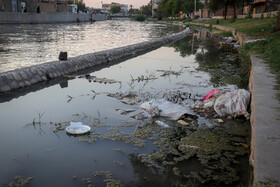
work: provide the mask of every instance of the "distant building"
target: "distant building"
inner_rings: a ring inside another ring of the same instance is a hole
[[[201,9],[196,9],[196,12],[193,12],[191,15],[192,19],[195,15],[201,18],[210,18],[212,15],[211,11],[208,9],[207,4],[208,1],[206,0],[199,0],[199,2],[203,4],[203,8]]]
[[[280,0],[254,0],[254,2],[253,2],[251,7],[252,11],[253,14],[257,14],[260,13],[276,11],[279,7],[280,10],[279,4],[280,6]]]
[[[68,12],[73,13],[78,13],[78,6],[75,4],[68,4]]]
[[[158,11],[159,1],[161,0],[152,0],[152,16],[155,17],[157,15]]]
[[[236,15],[246,15],[250,12],[252,13],[254,18],[257,17],[261,17],[256,15],[256,14],[260,14],[263,13],[277,11],[279,8],[280,10],[280,0],[254,0],[250,5],[242,7],[236,9]],[[225,9],[222,9],[217,11],[216,10],[215,15],[217,17],[224,17],[225,15]],[[229,18],[233,16],[234,14],[234,9],[229,7],[227,11],[227,17]]]
[[[25,13],[23,12],[32,13],[47,13],[62,12],[66,12],[68,11],[67,4],[65,0],[0,0],[0,11],[5,12],[20,12]]]
[[[102,9],[109,10],[110,11],[112,6],[120,6],[121,8],[121,12],[125,14],[129,13],[128,12],[128,5],[126,4],[121,4],[112,2],[111,4],[102,4]]]
[[[225,15],[225,9],[223,9],[225,8],[221,9],[215,12],[214,15],[216,17],[224,17]],[[234,16],[234,9],[229,7],[228,6],[227,13],[227,18],[230,18]],[[243,13],[243,9],[241,8],[237,8],[236,11],[236,15],[242,15]]]
[[[196,15],[200,17],[201,18],[209,18],[213,15],[211,15],[211,11],[208,9],[207,4],[208,1],[206,0],[201,0],[199,1],[203,4],[203,8],[198,10]]]

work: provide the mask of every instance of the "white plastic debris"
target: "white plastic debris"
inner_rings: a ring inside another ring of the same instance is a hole
[[[159,125],[163,127],[168,128],[169,126],[165,123],[158,120],[154,121]]]
[[[235,116],[244,115],[248,120],[250,116],[251,115],[247,112],[247,108],[250,101],[250,92],[244,89],[239,89],[229,92],[226,93],[218,97],[214,105],[214,109],[219,116],[232,116],[237,117]]]
[[[244,42],[246,43],[250,43],[259,41],[266,40],[265,38],[260,38],[262,39],[249,39]]]
[[[152,111],[154,111],[156,107],[159,111],[159,116],[167,117],[172,119],[173,120],[177,120],[184,114],[189,112],[187,109],[182,106],[181,105],[172,103],[164,99],[153,99],[150,101],[146,102],[141,105],[141,108],[145,109],[147,112]]]
[[[67,133],[76,135],[88,133],[89,132],[91,128],[89,126],[85,125],[84,126],[82,122],[72,122],[71,121],[70,126],[66,127],[66,131]]]

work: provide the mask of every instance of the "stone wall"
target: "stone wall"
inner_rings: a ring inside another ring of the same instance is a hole
[[[91,14],[84,14],[64,13],[39,13],[41,14],[33,13],[22,13],[4,12],[0,12],[0,23],[10,23],[15,24],[13,23],[18,23],[22,24],[22,23],[26,24],[33,23],[58,23],[75,22],[78,20],[82,22],[85,22],[90,20],[91,18]]]
[[[63,61],[55,61],[14,70],[12,71],[4,72],[0,74],[0,92],[7,92],[15,89],[20,88],[26,87],[37,83],[58,77],[68,74],[74,73],[78,71],[93,67],[100,64],[104,64],[139,55],[178,40],[183,38],[187,35],[188,31],[187,29],[182,32],[161,38],[149,41],[127,46],[99,52],[87,54],[79,56]]]
[[[40,5],[40,13],[55,13],[57,10],[57,6],[56,2],[52,1],[50,2],[41,2]]]
[[[278,14],[278,12],[276,11],[272,12],[268,12],[261,14],[262,13],[254,14],[253,13],[252,18],[263,18],[261,17],[265,18],[276,17]]]
[[[92,20],[95,21],[103,21],[108,20],[108,17],[106,15],[92,14]]]

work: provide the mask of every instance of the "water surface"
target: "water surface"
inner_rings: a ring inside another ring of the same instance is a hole
[[[132,59],[100,69],[93,70],[89,75],[101,78],[113,79],[119,82],[113,84],[93,82],[85,78],[69,78],[67,82],[48,86],[44,88],[0,104],[0,147],[1,151],[0,162],[0,184],[5,187],[11,182],[17,182],[15,176],[22,176],[25,180],[29,177],[35,177],[27,186],[86,186],[90,184],[97,186],[104,186],[109,183],[114,186],[120,182],[126,186],[175,186],[179,185],[216,186],[235,186],[248,184],[248,148],[241,146],[248,144],[249,123],[245,121],[237,122],[224,119],[225,123],[221,125],[208,118],[200,117],[188,126],[183,126],[174,121],[160,117],[153,120],[136,120],[130,116],[141,112],[140,104],[153,98],[163,98],[180,93],[185,96],[184,105],[191,114],[196,114],[190,109],[191,105],[214,88],[218,87],[232,90],[238,88],[237,83],[223,79],[210,79],[214,76],[208,72],[200,70],[203,66],[201,55],[206,55],[209,50],[204,44],[204,39],[190,36],[169,46],[166,46]],[[80,121],[92,127],[89,135],[76,137],[70,136],[63,130],[55,129],[71,121]],[[143,101],[134,105],[127,105],[116,99],[106,95],[129,91],[135,92]],[[167,124],[169,129],[156,124],[154,120],[159,120]],[[122,114],[120,109],[137,111],[133,113]],[[169,70],[178,73],[164,75]],[[145,78],[154,78],[149,80],[141,80],[142,75]],[[188,146],[200,147],[195,149]],[[218,55],[213,52],[212,57]],[[102,174],[106,170],[107,176]]]
[[[138,43],[167,35],[171,33],[178,32],[184,28],[179,26],[154,23],[146,23],[130,21],[103,21],[101,22],[72,24],[74,23],[64,24],[17,24],[13,25],[3,24],[0,25],[0,72],[11,70],[36,64],[50,61],[57,60],[60,51],[67,51],[69,57],[72,57],[85,54],[128,45]]]

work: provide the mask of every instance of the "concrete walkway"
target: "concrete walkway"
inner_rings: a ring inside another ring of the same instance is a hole
[[[273,186],[280,186],[280,117],[280,108],[279,101],[275,97],[277,93],[277,90],[275,90],[276,80],[275,75],[271,74],[268,65],[264,63],[264,61],[255,55],[251,55],[252,66],[250,80],[250,89],[252,93],[252,99],[251,108],[252,112],[251,121],[252,130],[251,149],[251,162],[254,168],[254,186],[269,186],[261,183],[269,180],[271,184],[276,184]],[[274,181],[277,180],[278,182]]]

